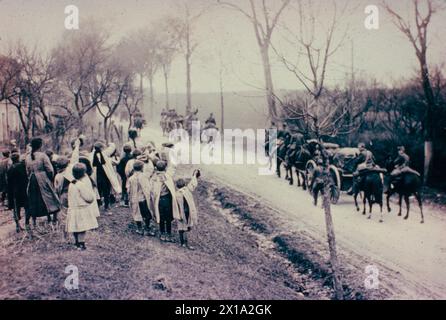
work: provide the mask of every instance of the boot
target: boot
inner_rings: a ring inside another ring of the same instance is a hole
[[[75,232],[74,236],[75,240],[75,246],[78,250],[80,248],[80,244],[78,240],[78,236]]]
[[[185,247],[186,245],[186,244],[185,238],[184,231],[180,231],[179,234],[180,241],[180,245],[181,247]]]
[[[139,235],[144,235],[144,230],[143,232],[142,224],[141,222],[137,222],[137,228],[136,233]]]
[[[17,221],[16,223],[16,233],[20,233],[22,229],[19,223]]]
[[[168,234],[167,236],[167,240],[166,241],[171,243],[175,243],[175,240],[173,236],[171,235],[173,234]]]
[[[188,241],[186,237],[185,242],[185,247],[190,250],[192,251],[196,249],[192,246],[188,245]]]

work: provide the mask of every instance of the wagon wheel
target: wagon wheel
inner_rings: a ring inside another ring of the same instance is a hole
[[[307,189],[310,194],[312,194],[312,191],[310,187],[309,186],[313,178],[314,172],[317,166],[315,161],[313,160],[309,160],[306,165],[305,171],[306,177],[306,181],[308,185],[308,187]]]
[[[338,168],[332,165],[331,164],[329,168],[330,176],[330,200],[332,204],[337,204],[340,197],[341,185],[341,180]]]

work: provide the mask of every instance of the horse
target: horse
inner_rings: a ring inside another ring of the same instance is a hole
[[[366,213],[366,203],[368,200],[369,208],[369,214],[368,219],[371,219],[373,203],[379,204],[380,208],[380,222],[383,222],[383,185],[382,174],[378,171],[370,171],[363,174],[361,181],[358,185],[358,188],[354,195],[354,200],[357,211],[361,210],[360,209],[357,202],[357,197],[360,192],[364,192],[363,201],[363,210],[362,214],[365,215]]]
[[[391,212],[390,203],[390,197],[396,192],[399,196],[399,211],[398,216],[402,216],[402,198],[404,197],[405,202],[407,211],[404,219],[407,220],[409,216],[410,206],[409,196],[414,195],[420,207],[421,219],[420,223],[424,223],[424,218],[422,205],[421,192],[422,183],[420,178],[417,174],[410,172],[403,172],[400,176],[396,178],[389,176],[386,177],[386,182],[387,206],[388,212]]]
[[[297,180],[297,185],[298,187],[302,186],[303,190],[306,190],[308,185],[306,173],[306,164],[312,157],[307,144],[303,144],[298,146],[298,150],[290,154],[287,158],[287,162],[286,166],[287,170],[287,176],[289,176],[289,182],[292,186],[294,182],[293,177],[293,172],[292,168],[294,167],[296,172]],[[301,183],[301,179],[302,177],[302,184]]]
[[[167,135],[169,130],[168,125],[168,119],[166,115],[164,115],[161,117],[160,124],[162,131],[163,136],[165,136]]]
[[[286,156],[288,149],[288,145],[285,140],[278,139],[277,144],[277,146],[275,152],[277,160],[276,163],[276,172],[278,177],[280,178],[281,176],[280,167],[281,169],[281,164],[286,161]],[[288,170],[287,173],[288,175]]]

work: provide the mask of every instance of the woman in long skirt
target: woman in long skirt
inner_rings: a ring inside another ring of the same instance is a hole
[[[40,151],[42,146],[42,139],[36,138],[31,141],[31,152],[27,156],[25,161],[28,178],[28,185],[27,189],[28,199],[28,208],[30,215],[34,218],[46,216],[49,222],[57,223],[57,214],[60,210],[61,207],[59,199],[53,187],[52,181],[54,174],[53,167],[47,155]]]

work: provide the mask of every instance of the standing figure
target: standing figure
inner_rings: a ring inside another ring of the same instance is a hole
[[[14,153],[11,155],[12,165],[7,172],[8,186],[8,209],[13,210],[14,220],[16,224],[16,231],[19,232],[22,230],[20,226],[21,214],[21,209],[24,208],[25,214],[25,226],[28,231],[29,229],[29,222],[30,218],[28,210],[28,201],[25,187],[28,182],[25,165],[23,161],[20,161],[20,156],[18,153]],[[35,226],[35,218],[33,222]]]
[[[127,177],[125,173],[125,169],[127,164],[130,159],[132,159],[132,149],[130,145],[125,145],[123,149],[124,154],[120,160],[118,165],[117,166],[117,172],[119,175],[121,179],[122,196],[121,201],[122,201],[124,206],[127,207],[129,206],[129,198],[126,185],[127,185]]]
[[[40,151],[42,147],[43,142],[41,138],[34,138],[31,142],[31,152],[26,157],[25,161],[28,178],[28,183],[27,190],[29,211],[34,220],[38,217],[47,216],[48,222],[57,223],[57,215],[61,208],[59,199],[53,187],[52,181],[54,174],[53,167],[47,155]]]
[[[180,244],[182,247],[186,247],[191,250],[195,249],[188,245],[187,232],[190,232],[192,228],[197,224],[198,220],[197,208],[195,204],[194,198],[192,193],[198,185],[198,179],[200,176],[200,170],[195,170],[192,176],[191,180],[187,185],[183,179],[179,179],[176,184],[178,190],[176,196],[176,200],[178,204],[179,210],[180,218],[178,222],[178,227],[180,240]]]
[[[7,198],[7,174],[8,170],[12,163],[10,157],[10,151],[8,150],[4,150],[3,152],[2,150],[3,159],[0,160],[0,205],[3,205],[5,201]]]
[[[310,189],[312,193],[313,197],[313,202],[314,206],[317,206],[318,195],[319,193],[324,194],[324,182],[323,175],[324,173],[323,162],[322,158],[319,158],[315,161],[317,161],[317,166],[314,171],[312,179],[310,183]]]
[[[144,235],[144,231],[142,227],[142,222],[144,222],[146,231],[149,236],[153,236],[155,235],[150,229],[150,223],[152,218],[152,214],[149,209],[151,185],[150,176],[143,172],[144,163],[138,160],[134,162],[134,172],[128,181],[128,186],[131,210],[134,221],[136,222],[138,234]]]
[[[68,191],[68,206],[66,232],[73,233],[75,240],[75,246],[80,250],[86,250],[85,241],[85,236],[87,231],[98,228],[98,225],[95,211],[91,205],[95,200],[95,194],[88,177],[86,174],[86,165],[79,163],[73,166],[72,174],[75,179],[70,183]]]
[[[90,156],[93,169],[93,179],[98,190],[100,196],[103,201],[105,210],[110,216],[111,212],[109,211],[110,205],[111,194],[112,188],[117,194],[121,194],[122,190],[115,172],[112,161],[109,157],[113,152],[115,148],[114,144],[110,144],[108,148],[104,150],[104,145],[98,141],[94,146],[94,151]]]
[[[62,212],[66,212],[68,205],[68,191],[70,180],[66,178],[65,172],[68,166],[71,171],[72,166],[69,167],[70,162],[68,158],[64,156],[62,156],[57,159],[56,163],[56,167],[58,172],[55,177],[54,184],[55,190],[59,198],[61,205]]]
[[[156,219],[157,223],[159,223],[160,235],[161,241],[168,241],[173,242],[171,235],[172,227],[171,229],[173,219],[179,220],[180,219],[177,201],[175,201],[176,191],[174,182],[170,172],[166,172],[167,165],[165,161],[160,160],[156,162],[156,170],[152,182],[152,186],[151,199],[152,203],[151,207]]]

